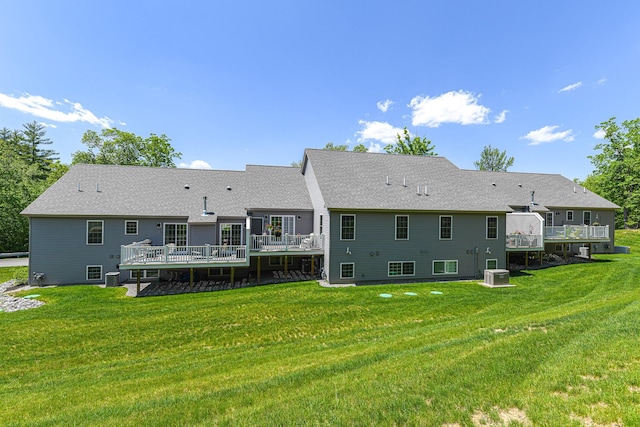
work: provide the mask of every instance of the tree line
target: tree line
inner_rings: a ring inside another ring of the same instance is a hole
[[[29,227],[28,219],[20,213],[52,184],[68,171],[69,166],[60,162],[57,152],[49,148],[53,142],[46,135],[46,126],[35,122],[23,124],[22,128],[13,130],[6,127],[0,129],[0,253],[9,252],[22,252],[28,250]],[[167,136],[152,134],[146,138],[114,128],[103,130],[99,133],[89,130],[82,135],[82,143],[86,146],[86,150],[80,150],[72,154],[72,164],[80,163],[130,165],[161,167],[175,167],[174,159],[180,158],[181,154],[173,149]]]

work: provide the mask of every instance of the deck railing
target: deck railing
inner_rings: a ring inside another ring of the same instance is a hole
[[[279,251],[295,251],[318,250],[323,248],[323,242],[322,235],[308,234],[310,235],[293,235],[285,234],[280,236],[270,235],[252,235],[249,247],[251,251]]]
[[[247,255],[247,249],[246,245],[215,245],[181,246],[170,245],[160,246],[136,245],[121,246],[121,258],[120,262],[122,265],[139,264],[178,264],[201,263],[214,263],[245,262]]]
[[[578,239],[595,240],[600,239],[604,240],[609,239],[609,225],[601,226],[571,225],[565,225],[563,226],[555,226],[545,227],[544,233],[545,240],[563,240]]]
[[[518,248],[540,248],[544,247],[542,235],[516,233],[512,234],[506,234],[506,247],[511,249]]]

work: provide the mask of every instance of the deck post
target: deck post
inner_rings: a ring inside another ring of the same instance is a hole
[[[543,251],[539,251],[539,259],[540,265],[542,268],[543,260]]]
[[[592,243],[590,243],[588,244],[589,260],[592,260],[592,255],[591,257],[592,251]]]
[[[190,268],[190,288],[193,288],[194,280],[194,269],[192,268]]]
[[[525,251],[525,269],[528,269],[528,251]]]
[[[288,255],[285,255],[284,258],[284,272],[286,276],[288,273]]]
[[[141,282],[140,277],[140,269],[137,269],[137,289],[136,296],[139,295],[140,291]]]
[[[565,243],[563,243],[563,253],[565,262],[569,261],[568,260],[567,248],[567,244]]]
[[[257,259],[257,282],[260,283],[261,281],[261,258],[263,257],[258,256]]]
[[[235,282],[235,267],[231,267],[230,272],[230,278],[231,286],[233,289]]]
[[[311,275],[314,275],[315,273],[315,259],[314,255],[311,255]]]

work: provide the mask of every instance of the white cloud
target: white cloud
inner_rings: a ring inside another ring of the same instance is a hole
[[[530,132],[526,135],[519,139],[526,139],[530,141],[528,145],[539,145],[543,143],[547,143],[559,140],[570,142],[574,140],[571,129],[562,132],[558,132],[554,131],[560,126],[545,126],[541,128]]]
[[[572,91],[582,86],[583,85],[582,81],[579,81],[579,82],[566,86],[559,90],[558,93],[567,92]]]
[[[384,101],[378,101],[376,105],[377,105],[377,107],[381,112],[386,113],[394,102],[388,99]]]
[[[47,127],[54,128],[54,129],[58,127],[54,124],[49,124],[44,122],[40,122],[39,124],[45,127]]]
[[[8,108],[38,117],[57,122],[85,122],[105,128],[109,128],[113,122],[110,118],[106,117],[99,118],[90,111],[86,109],[79,103],[75,103],[65,99],[63,103],[56,101],[54,107],[54,102],[52,100],[39,96],[27,94],[17,97],[0,93],[0,107]],[[70,107],[70,111],[61,111],[55,106],[65,107]]]
[[[607,78],[605,77],[602,78],[597,81],[598,86],[599,85],[603,85],[607,82]]]
[[[494,123],[503,123],[506,119],[506,114],[510,111],[508,110],[504,110],[494,119]]]
[[[604,139],[606,134],[606,132],[602,129],[598,129],[593,135],[594,138],[599,139]]]
[[[186,163],[181,163],[177,166],[180,168],[197,169],[212,169],[212,168],[206,161],[200,160],[195,160],[188,164]]]
[[[463,125],[478,124],[484,124],[489,122],[487,117],[491,110],[487,107],[478,104],[479,97],[472,93],[460,90],[458,91],[452,91],[433,98],[429,97],[416,96],[410,102],[409,106],[413,109],[412,114],[412,125],[419,126],[437,127],[443,123],[458,123]]]
[[[360,120],[359,123],[364,128],[356,133],[358,136],[357,141],[362,142],[370,140],[374,140],[386,144],[391,144],[397,142],[397,134],[402,134],[404,129],[397,128],[386,122]],[[369,151],[375,151],[371,149],[378,146],[376,144],[372,143]]]

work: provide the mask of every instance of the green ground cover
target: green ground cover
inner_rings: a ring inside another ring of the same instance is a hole
[[[514,288],[489,289],[470,282],[370,286],[346,288],[321,288],[314,282],[275,285],[230,291],[133,299],[125,296],[125,289],[88,286],[45,288],[21,294],[38,293],[46,305],[36,309],[0,314],[0,426],[95,425],[397,425],[458,426],[490,425],[581,426],[640,426],[640,233],[618,230],[615,243],[633,246],[631,255],[599,255],[596,262],[522,272],[511,279]]]

